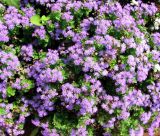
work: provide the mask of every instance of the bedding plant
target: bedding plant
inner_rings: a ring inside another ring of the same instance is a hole
[[[1,0],[0,9],[0,129],[1,135],[12,136],[105,136],[142,136],[146,132],[150,136],[154,136],[160,127],[160,36],[159,29],[154,29],[154,23],[157,18],[160,18],[160,14],[154,3],[145,3],[138,1],[134,4],[128,4],[122,7],[119,2],[109,3],[103,0],[82,0],[82,1],[68,0]]]

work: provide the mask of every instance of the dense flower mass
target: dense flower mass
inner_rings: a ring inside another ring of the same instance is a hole
[[[132,1],[132,3],[123,6],[118,2],[108,2],[101,0],[84,0],[80,1],[72,0],[21,0],[17,6],[18,0],[9,3],[2,0],[0,4],[0,135],[18,136],[22,135],[27,136],[94,136],[143,136],[146,132],[150,136],[154,136],[160,128],[160,34],[157,28],[153,29],[154,23],[160,16],[157,8],[154,3],[144,3],[141,1]]]

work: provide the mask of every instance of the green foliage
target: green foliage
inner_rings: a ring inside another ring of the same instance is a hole
[[[117,19],[117,16],[114,14],[107,14],[106,17],[107,20],[112,20],[112,21]]]
[[[67,79],[70,75],[70,73],[66,71],[67,70],[63,68],[61,71],[64,78],[65,79]]]
[[[40,16],[36,14],[37,15],[32,16],[30,20],[32,24],[39,26],[42,26],[41,21],[41,17]]]
[[[50,20],[56,21],[60,21],[61,17],[61,12],[59,11],[55,12],[53,12],[48,16],[52,19]]]
[[[0,21],[4,20],[3,19],[3,15],[5,11],[5,7],[0,7]]]
[[[122,64],[125,64],[125,70],[128,71],[130,70],[130,66],[127,61],[128,59],[128,55],[135,55],[133,54],[135,53],[132,54],[132,50],[130,54],[130,51],[125,51],[127,52],[122,55],[120,55],[120,59]]]
[[[33,57],[35,60],[39,60],[37,59],[43,60],[46,56],[46,52],[34,52]]]
[[[140,44],[142,40],[141,38],[136,37],[135,40],[137,44]]]
[[[30,135],[31,136],[37,136],[39,131],[39,128],[35,128],[35,130],[34,128]]]
[[[159,63],[157,61],[153,59],[153,55],[151,53],[147,54],[147,55],[149,62],[154,63]]]
[[[145,27],[141,25],[136,26],[139,28],[141,32],[147,32],[147,31],[146,27]]]
[[[144,91],[142,92],[147,92],[148,89],[147,88],[148,85],[153,84],[154,84],[154,79],[149,77],[149,78],[139,84],[139,88],[142,90]]]
[[[130,112],[133,114],[132,117],[134,119],[138,119],[140,115],[144,112],[144,109],[141,107],[137,106],[133,106],[130,108]]]
[[[76,117],[67,112],[63,111],[59,112],[56,112],[54,115],[53,120],[52,124],[53,122],[54,128],[56,128],[58,130],[65,136],[70,133],[71,129],[76,128],[78,122],[77,121]]]
[[[160,18],[160,12],[157,12],[155,16],[155,17]]]
[[[130,48],[126,50],[125,55],[128,55],[126,56],[131,55],[135,56],[136,54],[136,49],[134,48]]]
[[[137,12],[133,11],[132,10],[131,14],[135,20],[138,20],[138,16]]]
[[[55,27],[53,23],[46,26],[48,32],[53,32]]]
[[[20,4],[20,0],[1,0],[1,2],[7,4],[9,6],[16,6],[14,7],[19,8]]]
[[[42,25],[43,24],[45,24],[49,19],[50,21],[50,17],[48,16],[43,15],[41,18]]]
[[[83,15],[83,13],[81,9],[76,10],[78,11],[72,11],[74,12],[74,16],[77,17],[79,17],[79,20]]]
[[[104,49],[104,45],[96,43],[94,45],[97,51],[100,51]]]
[[[90,126],[87,127],[88,135],[89,136],[94,136],[94,128]]]
[[[6,113],[6,112],[5,108],[0,107],[0,115],[5,115]]]
[[[91,12],[92,11],[86,8],[81,8],[75,11],[73,8],[72,11],[73,16],[74,14],[74,18],[73,21],[74,19],[75,28],[79,28],[76,26],[79,26],[82,19],[89,15]]]
[[[30,20],[32,24],[39,26],[46,25],[46,22],[50,20],[50,16],[45,16],[44,14],[41,18],[39,14],[35,14],[37,15],[33,15]]]
[[[128,136],[129,134],[129,129],[131,128],[135,129],[138,125],[138,121],[131,118],[129,118],[125,120],[121,120],[118,127],[118,132],[116,133],[119,133],[119,136]]]
[[[138,127],[139,121],[139,117],[144,111],[144,109],[140,107],[136,106],[134,106],[130,108],[130,114],[134,114],[132,116],[126,119],[122,120],[117,124],[116,129],[112,130],[111,129],[113,136],[117,136],[118,133],[119,135],[120,136],[128,136],[129,134],[129,129],[136,129]],[[118,110],[118,115],[120,112],[120,110]]]
[[[84,126],[85,126],[86,119],[87,121],[90,117],[90,115],[84,115],[86,116],[82,116],[78,119],[78,123],[77,127]]]
[[[65,20],[61,20],[60,25],[61,23],[61,28],[64,29],[66,29],[67,25],[68,27],[68,22]]]
[[[122,31],[124,32],[122,32],[125,37],[127,38],[131,38],[133,35],[133,33],[125,30]]]
[[[157,47],[155,45],[152,37],[148,37],[149,41],[149,45],[153,48]]]
[[[31,89],[34,88],[34,82],[31,80],[27,79],[23,79],[21,82],[21,86],[24,86],[25,84],[29,85],[23,90],[26,92],[27,92]]]
[[[20,124],[19,123],[18,128],[22,130],[24,128],[24,124]]]
[[[110,115],[104,111],[102,110],[100,111],[99,112],[97,116],[97,120],[100,125],[102,125],[110,119]]]
[[[128,57],[123,55],[120,55],[120,59],[122,63],[122,64],[126,64],[128,59]]]
[[[16,90],[9,86],[7,88],[7,96],[10,97],[15,96]]]
[[[51,36],[47,35],[46,34],[45,39],[41,39],[39,38],[38,37],[40,46],[44,47],[43,48],[47,47],[50,43],[50,37]]]
[[[116,66],[117,62],[116,59],[112,59],[114,60],[111,60],[109,64],[111,69],[112,69]]]
[[[109,28],[107,33],[111,36],[112,36],[117,39],[120,40],[123,35],[123,31],[121,30],[117,30],[116,28],[112,27]]]
[[[30,135],[31,136],[37,136],[38,131],[39,133],[39,128],[35,128],[35,130],[34,128]]]

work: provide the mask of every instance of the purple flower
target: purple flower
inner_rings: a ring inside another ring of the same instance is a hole
[[[68,22],[73,19],[73,15],[72,17],[71,12],[65,12],[67,13],[63,13],[62,18],[63,19],[67,21]]]
[[[157,32],[157,33],[152,34],[153,40],[155,44],[155,45],[160,46],[160,33]]]
[[[9,40],[7,27],[0,21],[0,42],[8,42]]]
[[[22,55],[24,60],[29,61],[31,61],[31,59],[33,56],[33,48],[31,44],[27,45],[26,47],[26,45],[22,46],[21,49],[21,55]]]
[[[87,134],[86,128],[80,127],[81,128],[76,129],[78,130],[72,129],[72,131],[70,135],[71,136],[81,136],[79,135],[83,136],[87,136],[88,132]]]
[[[41,28],[36,28],[33,34],[32,35],[32,36],[36,36],[41,39],[43,39],[41,40],[45,39],[46,35],[46,32],[43,26],[39,27]]]

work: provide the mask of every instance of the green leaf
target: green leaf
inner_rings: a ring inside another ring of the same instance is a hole
[[[67,135],[68,134],[70,133],[71,129],[76,127],[77,123],[77,120],[75,116],[70,115],[70,113],[63,111],[59,112],[57,112],[54,114],[53,121],[54,128],[55,128],[63,133]]]
[[[48,25],[47,26],[47,31],[49,32],[53,32],[55,27],[53,23]]]
[[[22,130],[24,127],[24,123],[23,125],[22,123],[18,125],[18,128]]]
[[[1,107],[0,108],[0,115],[5,115],[6,113],[5,109]]]
[[[101,109],[97,115],[97,122],[101,125],[102,125],[110,119],[110,117],[109,113],[106,112],[102,110]]]
[[[117,63],[116,59],[112,59],[114,60],[111,60],[110,64],[109,64],[112,69],[114,68]]]
[[[49,19],[50,21],[50,17],[48,16],[43,15],[41,18],[42,25],[43,24],[45,24]]]
[[[127,49],[125,54],[127,55],[131,55],[135,56],[136,54],[136,49],[134,48],[130,48],[128,49]]]
[[[135,40],[137,44],[140,44],[142,40],[141,38],[137,37],[136,36]]]
[[[104,45],[96,43],[95,46],[96,50],[99,51],[103,50],[104,49]]]
[[[61,12],[59,11],[55,12],[53,12],[50,14],[50,18],[55,21],[60,21],[61,17]]]
[[[123,33],[125,37],[130,38],[134,35],[133,34],[132,32],[129,32],[125,30],[123,30],[123,32],[121,33]]]
[[[42,22],[43,21],[47,21],[51,18],[44,15],[41,17]]]
[[[128,59],[128,57],[126,56],[120,55],[120,59],[122,63],[122,64],[126,64]]]
[[[29,85],[25,88],[25,92],[26,92],[33,88],[34,86],[34,82],[31,80],[27,79],[23,79],[21,83],[22,87],[23,86],[26,84]]]
[[[86,119],[87,120],[91,117],[88,115],[85,116],[83,116],[79,118],[77,127],[84,126],[85,126]]]
[[[17,8],[21,7],[20,6],[20,0],[1,0],[2,3],[5,3],[9,6],[15,6]]]
[[[60,24],[62,29],[66,29],[68,25],[68,22],[66,20],[62,20]]]
[[[147,30],[144,26],[138,25],[137,27],[139,28],[141,32],[147,32]]]
[[[107,33],[111,36],[112,36],[117,39],[120,40],[124,35],[124,31],[122,30],[117,30],[116,28],[112,27],[110,27],[107,31]]]
[[[35,128],[35,130],[34,128],[30,135],[31,136],[37,136],[38,131],[39,133],[39,128]]]
[[[117,16],[114,14],[107,14],[106,17],[107,20],[112,20],[112,21],[117,19]]]
[[[130,65],[126,64],[126,68],[125,66],[126,71],[129,71],[130,69]]]
[[[94,128],[90,126],[87,128],[88,134],[88,136],[94,136]]]
[[[15,94],[16,90],[10,87],[10,86],[8,87],[7,88],[7,96],[12,97],[10,96],[15,96]]]
[[[40,26],[42,26],[41,21],[41,19],[39,15],[35,15],[31,17],[30,22],[35,25]]]

